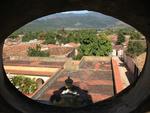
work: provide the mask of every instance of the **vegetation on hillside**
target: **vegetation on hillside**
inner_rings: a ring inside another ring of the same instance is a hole
[[[23,31],[27,32],[31,31],[36,32],[42,31],[46,31],[46,32],[50,30],[51,29],[59,29],[63,27],[65,28],[72,29],[94,29],[92,28],[99,29],[106,28],[118,25],[119,20],[118,20],[114,18],[103,15],[99,13],[90,11],[89,13],[85,14],[78,14],[68,13],[70,14],[59,13],[51,15],[42,19],[35,20],[24,26],[17,31]],[[122,26],[124,25],[123,23]]]
[[[17,34],[24,34],[24,37],[22,39],[23,42],[29,42],[31,40],[36,39],[45,40],[45,44],[55,44],[56,42],[63,43],[74,42],[79,43],[81,38],[84,37],[85,37],[85,35],[90,33],[91,34],[97,34],[97,30],[95,29],[76,30],[64,30],[64,28],[63,28],[59,30],[51,30],[44,32],[46,31],[32,32],[15,32],[10,36],[13,38],[17,37]],[[118,44],[122,44],[125,40],[125,36],[128,35],[129,35],[131,40],[139,40],[141,38],[142,34],[133,28],[131,27],[126,27],[124,28],[110,28],[102,30],[100,30],[100,33],[105,33],[106,35],[117,34],[118,36]]]

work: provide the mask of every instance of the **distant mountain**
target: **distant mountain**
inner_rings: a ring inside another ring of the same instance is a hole
[[[94,28],[97,29],[101,29],[109,27],[111,27],[122,24],[124,24],[120,22],[120,21],[114,18],[107,16],[104,15],[100,13],[89,11],[85,13],[58,13],[41,18],[33,21],[27,24],[20,29],[22,31],[46,31],[50,29],[59,29],[63,28],[68,29],[84,29],[88,28],[90,29]]]

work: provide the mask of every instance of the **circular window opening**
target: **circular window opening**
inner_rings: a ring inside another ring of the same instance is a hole
[[[100,13],[84,10],[82,11],[78,11],[64,12],[51,15],[33,21],[22,27],[10,35],[5,41],[3,50],[3,55],[4,67],[8,77],[14,86],[25,95],[41,103],[60,106],[78,107],[83,106],[110,98],[116,95],[131,84],[133,84],[138,78],[145,62],[146,52],[146,41],[143,35],[132,27],[118,20]]]

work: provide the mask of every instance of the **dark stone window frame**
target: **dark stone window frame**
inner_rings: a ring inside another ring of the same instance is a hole
[[[148,5],[145,1],[135,0],[94,0],[90,1],[82,0],[44,0],[46,1],[38,0],[29,0],[31,1],[23,0],[16,0],[12,1],[2,0],[0,6],[1,7],[0,11],[1,15],[0,22],[1,27],[0,30],[0,53],[1,51],[0,61],[0,112],[7,113],[85,113],[83,112],[90,113],[128,113],[133,112],[137,113],[136,109],[140,106],[142,102],[150,96],[150,73],[149,71],[150,67],[150,63],[147,61],[150,61],[150,45],[149,40],[150,32],[149,34],[150,24],[150,18],[148,14]],[[65,108],[47,105],[42,104],[28,98],[21,94],[10,82],[7,77],[3,67],[2,56],[3,42],[6,37],[18,28],[35,19],[46,15],[64,11],[75,10],[79,9],[85,9],[99,12],[107,14],[119,19],[133,26],[140,31],[146,36],[147,42],[147,56],[145,65],[143,70],[140,76],[137,81],[126,89],[116,96],[101,102],[96,103],[85,107],[79,108]]]

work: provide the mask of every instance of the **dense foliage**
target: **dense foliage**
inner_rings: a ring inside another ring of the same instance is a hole
[[[65,44],[70,42],[79,43],[82,45],[78,48],[79,53],[78,55],[73,57],[73,59],[77,60],[83,58],[81,57],[85,55],[88,56],[92,55],[97,56],[105,56],[109,55],[112,49],[110,40],[107,39],[107,36],[110,35],[114,34],[118,35],[118,40],[116,44],[120,45],[121,44],[126,41],[125,37],[128,35],[130,38],[130,40],[135,40],[133,41],[140,40],[141,40],[142,34],[131,27],[124,27],[120,28],[110,28],[102,30],[91,29],[81,30],[65,30],[64,28],[57,30],[50,30],[46,32],[45,31],[35,32],[23,32],[24,36],[21,40],[27,42],[34,39],[43,40],[44,42],[44,44],[58,44],[60,45]],[[49,53],[46,51],[41,51],[41,47],[39,46],[38,48],[38,46],[35,48],[29,48],[28,51],[28,56],[38,56],[45,57],[49,56]],[[134,44],[129,44],[128,52],[129,54],[132,50]],[[12,34],[12,38],[14,38],[17,36],[17,32]],[[136,50],[138,55],[138,52],[137,48],[136,47],[134,52],[136,52]],[[132,46],[131,48],[129,47]],[[134,54],[136,53],[132,53]]]
[[[44,37],[45,42],[43,43],[48,44],[55,44],[56,42],[56,38],[57,34],[54,32],[47,32]]]
[[[126,35],[121,29],[118,33],[118,37],[117,44],[119,45],[123,43],[124,41],[125,43],[125,35]]]
[[[85,37],[88,35],[86,34],[91,34],[95,35],[96,34],[96,30],[81,30],[67,31],[63,29],[56,31],[50,31],[46,33],[45,38],[45,42],[43,43],[48,44],[65,44],[71,42],[79,43],[81,41],[79,40],[83,38],[81,37]]]
[[[89,56],[108,56],[112,50],[112,48],[111,41],[107,39],[106,35],[104,34],[99,34],[99,36],[97,36],[93,34],[88,33],[86,37],[82,37],[81,42],[80,40],[81,45],[79,49],[79,53],[82,55]]]
[[[39,34],[39,32],[29,32],[25,33],[25,34],[22,39],[22,42],[29,42],[30,40],[37,39]]]
[[[61,43],[65,44],[71,42],[76,42],[76,43],[80,42],[80,40],[81,38],[86,36],[86,34],[96,34],[97,32],[97,30],[96,29],[76,30],[67,30],[61,29],[59,30],[50,30],[46,32],[42,31],[36,32],[21,32],[19,33],[24,34],[24,37],[22,39],[23,42],[29,42],[31,40],[36,39],[45,40],[44,44],[56,44],[54,43],[63,44]],[[117,44],[122,44],[125,40],[125,35],[130,35],[130,38],[135,40],[139,40],[141,38],[142,34],[134,29],[135,28],[129,27],[125,27],[127,28],[110,28],[103,30],[99,31],[102,33],[105,33],[106,35],[117,34],[118,36],[118,40]],[[13,38],[15,38],[19,32],[15,32],[10,36]]]
[[[125,36],[128,35],[129,35],[131,40],[140,40],[142,36],[142,34],[133,28],[129,27],[127,28],[118,29],[114,32],[116,32],[117,35],[118,33],[118,39],[117,44],[123,44],[121,43],[125,42]]]
[[[80,59],[84,56],[81,54],[77,54],[79,55],[73,56],[73,60],[82,60]]]
[[[144,44],[141,43],[143,42],[137,41],[130,41],[127,49],[127,54],[132,57],[134,57],[138,56],[144,52],[145,52],[146,48]]]
[[[34,79],[29,78],[27,77],[19,76],[15,76],[10,79],[10,80],[15,87],[20,91],[25,94],[31,94],[35,92],[37,90],[38,86]]]
[[[28,56],[35,57],[48,57],[49,56],[49,52],[45,51],[41,51],[41,46],[40,45],[36,45],[36,48],[33,48],[29,47],[27,52],[28,54]]]

